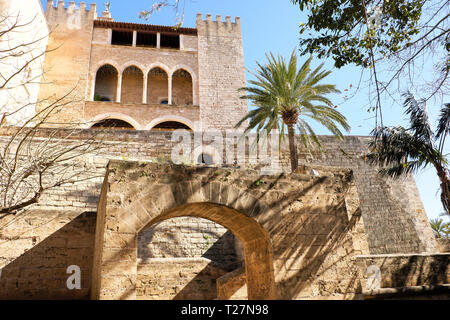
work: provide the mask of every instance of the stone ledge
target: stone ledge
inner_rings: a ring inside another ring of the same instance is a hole
[[[450,294],[450,284],[443,284],[439,285],[430,285],[416,286],[393,288],[383,288],[375,290],[363,291],[363,295],[365,299],[389,298],[392,297],[400,297],[405,298],[405,295],[409,296],[420,295]]]
[[[176,263],[179,262],[183,263],[184,262],[202,262],[215,263],[209,259],[201,257],[195,258],[186,257],[176,258],[171,257],[169,258],[158,258],[138,259],[137,262],[139,264],[154,264],[152,263],[159,264],[157,263],[166,264],[172,262]]]
[[[385,254],[365,255],[358,255],[352,258],[356,260],[361,259],[368,259],[389,258],[408,258],[416,256],[420,257],[449,256],[450,258],[450,253],[410,253],[406,254]]]

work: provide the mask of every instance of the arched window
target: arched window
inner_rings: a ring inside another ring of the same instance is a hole
[[[183,129],[187,130],[192,131],[191,128],[184,124],[179,122],[173,121],[168,121],[160,123],[152,128],[151,131],[173,131],[179,129]]]
[[[172,79],[173,95],[172,103],[179,105],[193,105],[193,89],[192,78],[191,74],[187,71],[183,69],[179,69],[173,73]]]
[[[163,101],[168,101],[168,76],[166,72],[162,69],[158,67],[151,69],[148,75],[147,94],[147,103],[152,104],[159,104]]]
[[[91,128],[105,128],[119,130],[133,130],[135,129],[132,125],[125,121],[118,119],[106,119],[101,121],[100,121],[93,125]]]
[[[95,82],[94,101],[111,101],[115,102],[117,93],[118,73],[117,69],[111,65],[107,64],[98,69],[96,76]]]
[[[138,67],[134,66],[130,66],[124,70],[122,77],[122,84],[121,103],[133,103],[138,104],[142,103],[143,99],[143,79],[144,75],[142,71]]]

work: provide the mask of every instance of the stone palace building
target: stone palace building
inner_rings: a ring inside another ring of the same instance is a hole
[[[185,129],[191,134],[209,130],[228,131],[248,112],[248,105],[237,90],[246,84],[240,19],[198,14],[195,29],[115,21],[108,10],[98,15],[96,5],[48,1],[45,14],[38,0],[14,1],[1,0],[1,12],[13,15],[20,11],[31,21],[32,31],[14,37],[11,41],[38,39],[31,53],[41,58],[26,71],[36,76],[38,85],[24,85],[13,90],[0,92],[6,108],[13,110],[17,101],[28,101],[35,105],[0,128],[0,142],[5,143],[22,119],[44,108],[44,102],[61,97],[71,102],[51,117],[50,125],[36,133],[35,144],[42,143],[54,127],[72,124],[80,129],[71,139],[81,139],[100,129],[108,148],[82,159],[97,169],[97,178],[53,189],[43,195],[39,203],[16,215],[0,218],[0,299],[327,299],[448,298],[450,273],[448,250],[438,244],[433,235],[413,177],[394,180],[381,177],[377,169],[364,161],[369,137],[348,136],[343,142],[331,136],[321,136],[324,152],[307,152],[299,142],[300,171],[290,174],[288,148],[282,144],[278,173],[264,174],[255,166],[242,164],[208,144],[193,156],[194,163],[182,165],[167,161],[177,143],[171,136],[175,129]],[[237,139],[226,136],[218,145],[237,147]]]

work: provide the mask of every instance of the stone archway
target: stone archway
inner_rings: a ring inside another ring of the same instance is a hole
[[[122,179],[116,180],[114,169],[110,167],[103,186],[98,208],[93,275],[92,299],[134,299],[136,295],[137,257],[137,236],[140,231],[158,222],[177,217],[195,217],[207,219],[224,226],[240,239],[244,247],[245,263],[248,295],[248,299],[275,299],[275,289],[274,272],[271,243],[268,233],[252,215],[257,214],[269,209],[257,199],[243,194],[238,188],[227,186],[223,188],[215,183],[194,184],[188,181],[153,181],[149,178],[146,184],[138,190],[131,191],[133,183],[127,187]],[[144,173],[135,172],[138,176]],[[145,174],[152,175],[144,170]],[[124,193],[119,192],[123,188]]]

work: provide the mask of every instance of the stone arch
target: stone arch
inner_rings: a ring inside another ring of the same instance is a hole
[[[129,123],[123,120],[111,118],[109,118],[96,123],[90,127],[93,128],[101,128],[105,129],[105,128],[117,130],[135,130],[135,128]]]
[[[193,132],[195,128],[194,124],[190,120],[183,117],[177,116],[162,116],[164,117],[160,117],[153,120],[148,124],[144,127],[144,130],[150,130],[160,123],[173,121],[175,122],[179,122],[187,126],[188,126]]]
[[[95,73],[93,93],[93,100],[98,101],[108,101],[115,102],[117,98],[117,89],[120,76],[121,72],[117,67],[111,64],[107,63],[100,66]]]
[[[169,75],[168,68],[162,65],[158,64],[152,64],[152,66],[147,72],[147,102],[151,104],[159,104],[161,100],[165,100],[170,101],[169,82]]]
[[[194,84],[192,74],[184,68],[178,68],[172,75],[172,103],[179,105],[194,105],[193,100],[194,90],[193,92]]]
[[[124,121],[128,123],[133,126],[135,130],[141,130],[141,126],[136,120],[131,117],[121,113],[106,113],[98,115],[91,120],[89,120],[85,127],[86,128],[90,128],[97,123],[104,120],[111,119],[116,119]]]
[[[121,103],[131,103],[138,104],[142,103],[143,99],[144,74],[141,68],[133,64],[123,69],[122,75],[121,98]]]
[[[156,68],[160,68],[166,72],[168,76],[171,75],[171,71],[169,67],[166,65],[160,62],[157,62],[150,64],[145,71],[148,74],[152,69]]]
[[[174,76],[172,75],[177,71],[181,69],[183,69],[188,72],[191,76],[192,77],[192,81],[195,82],[197,81],[197,77],[196,74],[192,68],[186,65],[182,64],[179,64],[170,70],[170,76]]]
[[[198,105],[198,97],[196,87],[197,89],[197,84],[198,80],[196,72],[190,67],[184,64],[179,64],[172,68],[170,74],[173,80],[173,74],[179,70],[184,70],[190,74],[191,78],[191,98],[190,100],[192,101],[193,105]],[[174,90],[176,91],[176,82],[174,85]],[[176,92],[175,93],[176,96]]]
[[[245,267],[248,295],[249,299],[276,299],[271,241],[268,233],[257,220],[270,210],[268,206],[234,186],[217,183],[202,184],[191,182],[182,182],[169,184],[150,184],[132,201],[128,203],[126,207],[113,208],[108,205],[108,186],[104,185],[99,203],[99,222],[108,220],[108,230],[104,225],[95,232],[107,232],[108,236],[103,237],[104,241],[96,241],[92,294],[92,298],[111,298],[111,293],[104,293],[100,279],[117,276],[122,272],[124,279],[135,279],[136,266],[125,267],[130,274],[123,274],[124,266],[111,264],[104,258],[111,256],[110,248],[114,248],[114,244],[120,238],[124,239],[121,247],[127,252],[133,252],[137,259],[137,234],[150,226],[168,219],[179,217],[195,217],[207,219],[224,226],[240,239],[244,247]],[[130,285],[127,297],[132,299],[135,286]],[[97,239],[103,238],[97,234]]]
[[[96,74],[99,69],[103,66],[108,64],[109,65],[113,66],[119,73],[122,73],[123,69],[114,61],[110,59],[106,59],[97,63],[93,69],[91,70],[95,70],[94,73],[95,71],[94,75]]]
[[[120,69],[122,73],[128,68],[134,66],[138,68],[143,74],[147,73],[147,68],[143,65],[140,63],[136,61],[132,60],[133,61],[128,61],[123,65],[122,65],[121,69]]]

